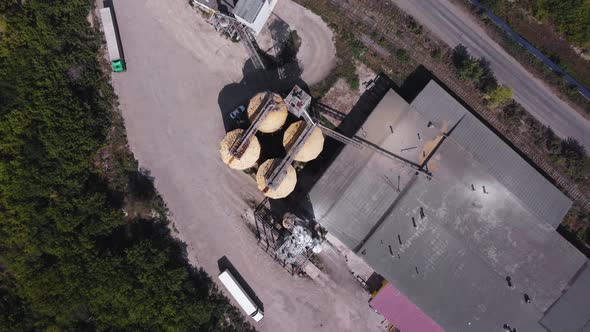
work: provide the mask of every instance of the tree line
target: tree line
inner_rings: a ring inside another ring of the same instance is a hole
[[[113,92],[101,67],[98,54],[102,44],[102,37],[85,19],[94,6],[90,0],[23,1],[0,0],[0,331],[52,330],[137,330],[248,331],[253,329],[216,289],[208,275],[188,264],[184,245],[171,236],[165,214],[152,217],[125,217],[121,207],[137,179],[137,169],[120,169],[124,181],[114,185],[96,163],[97,152],[108,144],[108,134],[113,118]],[[154,195],[134,195],[140,199],[153,199]]]
[[[552,24],[571,42],[583,48],[590,48],[590,2],[586,0],[528,0],[523,2],[520,6],[527,8],[536,18]],[[489,8],[495,11],[506,4],[507,0],[484,0],[480,1]]]

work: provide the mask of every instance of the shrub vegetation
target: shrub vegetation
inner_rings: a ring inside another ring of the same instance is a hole
[[[216,291],[207,274],[188,265],[182,245],[171,237],[164,213],[148,218],[124,217],[122,207],[130,190],[135,192],[133,199],[154,200],[153,192],[143,195],[140,191],[153,189],[133,167],[119,169],[120,181],[111,181],[96,162],[98,152],[110,143],[107,139],[113,118],[113,93],[97,57],[101,44],[101,35],[91,28],[86,19],[93,5],[90,0],[23,1],[1,0],[0,15],[3,19],[0,43],[0,331],[48,330],[165,330],[202,331],[247,330],[252,328],[242,321],[238,312]],[[126,165],[135,165],[132,160]]]

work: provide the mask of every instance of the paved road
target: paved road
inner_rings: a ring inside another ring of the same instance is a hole
[[[545,125],[549,126],[561,137],[574,137],[590,151],[590,122],[554,94],[545,84],[538,80],[488,36],[482,28],[466,13],[460,8],[452,4],[447,0],[390,0],[411,15],[445,42],[452,47],[460,43],[466,46],[473,55],[487,58],[491,63],[491,67],[501,83],[509,86],[513,89],[516,100],[520,103],[536,118]]]
[[[249,176],[241,172],[228,170],[219,159],[218,145],[225,132],[218,98],[225,85],[242,81],[242,70],[246,57],[244,47],[221,37],[196,13],[192,11],[185,0],[115,0],[115,8],[128,68],[126,72],[113,75],[113,81],[125,122],[131,148],[142,167],[147,167],[155,178],[155,184],[171,211],[180,238],[186,242],[189,259],[215,277],[219,272],[217,260],[226,256],[264,304],[265,318],[255,326],[260,331],[378,331],[381,318],[369,308],[367,301],[369,296],[346,270],[346,261],[332,250],[325,250],[325,261],[337,275],[337,281],[320,283],[291,276],[257,246],[254,236],[241,218],[248,209],[249,202],[262,200],[262,196]],[[249,86],[234,83],[235,91]],[[240,102],[234,99],[227,104]],[[237,98],[233,94],[226,98]]]
[[[298,4],[291,1],[285,1],[279,0],[273,12],[290,25],[290,28],[297,31],[302,40],[301,46],[297,55],[303,69],[302,79],[310,86],[319,82],[325,78],[336,64],[336,50],[333,41],[333,32],[321,18]]]

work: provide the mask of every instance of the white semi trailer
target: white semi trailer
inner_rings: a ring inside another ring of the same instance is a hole
[[[107,45],[107,49],[112,68],[114,72],[120,72],[125,71],[126,67],[124,59],[122,57],[119,47],[119,41],[113,20],[112,12],[110,7],[106,7],[99,10],[100,14],[104,32]]]
[[[253,318],[256,322],[260,321],[264,316],[263,312],[246,293],[233,276],[228,270],[224,270],[218,277],[221,282],[244,311],[248,315]]]

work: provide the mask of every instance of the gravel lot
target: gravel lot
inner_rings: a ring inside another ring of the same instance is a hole
[[[113,74],[113,81],[125,120],[130,145],[141,166],[151,170],[156,185],[170,208],[180,238],[186,241],[191,262],[202,267],[214,277],[219,273],[218,260],[225,255],[247,282],[264,305],[265,318],[255,326],[262,331],[362,331],[381,330],[379,323],[382,318],[373,312],[367,304],[368,297],[347,270],[344,258],[331,248],[325,250],[323,258],[327,271],[332,271],[338,282],[316,282],[291,276],[260,249],[242,219],[242,215],[249,209],[248,202],[258,201],[262,198],[251,179],[241,172],[231,171],[223,165],[218,155],[218,144],[225,132],[218,99],[222,89],[230,83],[239,88],[246,54],[241,45],[233,43],[217,35],[184,0],[123,0],[114,3],[128,69],[126,73]],[[317,35],[318,40],[332,39],[330,30],[305,31],[306,25],[296,27],[304,39],[309,34]],[[328,47],[320,53],[330,55],[332,45],[326,45],[322,42],[313,47]],[[314,68],[305,64],[306,59],[301,59],[305,68]],[[285,12],[283,20],[290,20]],[[280,0],[288,5],[290,1]]]

